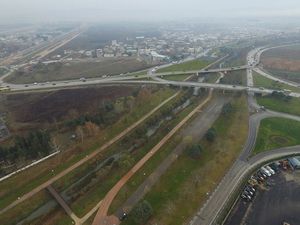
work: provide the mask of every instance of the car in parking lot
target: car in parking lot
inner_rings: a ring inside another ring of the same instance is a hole
[[[272,175],[265,167],[261,167],[261,172],[269,177]]]
[[[271,167],[267,165],[267,166],[264,167],[273,175],[275,174],[275,172]]]
[[[265,174],[260,170],[257,172],[258,176],[262,177],[263,180],[265,180],[268,176]]]

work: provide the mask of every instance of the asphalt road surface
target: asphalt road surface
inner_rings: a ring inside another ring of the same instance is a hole
[[[282,172],[273,176],[268,179],[268,181],[271,185],[265,190],[258,190],[255,198],[252,203],[247,203],[240,199],[237,203],[232,212],[225,223],[225,225],[250,225],[254,224],[273,225],[281,225],[283,221],[287,222],[293,225],[300,224],[300,218],[299,214],[300,210],[300,182],[299,184],[300,175],[299,170],[295,172]]]

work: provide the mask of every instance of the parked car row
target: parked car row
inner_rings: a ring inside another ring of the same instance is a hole
[[[282,165],[278,162],[273,162],[275,163],[271,163],[262,167],[253,174],[248,181],[247,185],[244,188],[241,194],[241,198],[245,200],[246,201],[252,201],[255,196],[257,185],[262,183],[270,177],[274,175],[279,172],[279,167]]]

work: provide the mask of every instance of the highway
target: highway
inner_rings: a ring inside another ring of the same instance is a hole
[[[4,59],[0,62],[0,65],[13,65],[16,67],[27,64],[28,60],[32,60],[33,59],[38,60],[44,57],[58,48],[64,45],[78,36],[78,35],[82,32],[77,30],[73,30],[65,34],[59,36],[40,45],[29,48],[15,54]]]
[[[209,201],[200,209],[193,219],[190,224],[209,225],[213,225],[220,213],[226,206],[231,195],[236,191],[241,181],[257,166],[266,161],[280,157],[284,157],[295,154],[300,154],[300,146],[278,149],[257,155],[253,158],[249,158],[254,146],[260,122],[262,119],[270,117],[282,117],[300,121],[299,117],[271,111],[260,111],[259,107],[256,103],[254,97],[254,93],[269,94],[275,90],[253,87],[253,81],[252,70],[256,71],[260,60],[260,56],[265,49],[259,48],[250,52],[248,56],[248,65],[239,67],[215,69],[210,70],[206,69],[189,71],[180,71],[165,73],[152,73],[150,72],[146,75],[136,77],[134,76],[117,76],[113,77],[88,79],[84,82],[79,80],[57,81],[42,83],[36,85],[32,84],[28,85],[22,84],[8,84],[3,81],[3,76],[0,80],[0,86],[4,87],[9,86],[11,92],[18,91],[37,91],[51,89],[60,89],[86,85],[99,85],[116,84],[120,85],[127,84],[138,84],[136,85],[148,84],[169,85],[183,87],[195,87],[211,89],[216,89],[232,91],[246,91],[249,93],[248,98],[249,109],[253,112],[258,112],[250,116],[249,123],[249,132],[247,140],[239,157],[217,188],[210,197]],[[188,74],[211,73],[240,70],[247,69],[247,86],[218,84],[204,83],[185,81],[174,81],[159,79],[163,76],[168,76],[176,74]],[[70,167],[36,188],[26,194],[5,208],[0,211],[0,214],[5,212],[20,203],[29,198],[41,190],[47,187],[60,178],[89,160],[97,154],[105,149],[109,146],[117,141],[147,118],[157,110],[164,104],[176,96],[174,95],[141,119],[89,156]],[[157,80],[135,80],[138,78],[154,78]],[[300,97],[300,93],[291,93],[290,95],[294,97]],[[107,212],[106,207],[100,217]],[[111,198],[108,201],[110,204]],[[94,224],[98,223],[95,220]]]
[[[218,186],[211,195],[209,199],[205,205],[198,210],[197,214],[193,218],[190,223],[190,225],[211,225],[216,224],[218,217],[226,207],[229,204],[230,196],[238,190],[239,186],[244,179],[257,167],[266,162],[273,159],[290,156],[296,154],[300,154],[300,146],[296,146],[285,148],[277,149],[259,154],[255,155],[254,157],[250,157],[253,149],[254,149],[257,135],[260,123],[260,121],[266,118],[275,117],[280,117],[300,121],[300,117],[283,113],[276,112],[267,110],[268,111],[260,111],[257,113],[252,115],[249,120],[249,128],[248,137],[246,142],[238,158],[231,168],[226,174]]]
[[[213,225],[218,224],[218,220],[230,202],[230,198],[234,193],[238,192],[242,181],[249,176],[252,171],[262,164],[268,161],[293,155],[300,154],[300,146],[287,147],[264,152],[251,157],[252,150],[254,149],[260,123],[262,119],[273,117],[280,117],[300,121],[300,117],[283,113],[276,112],[268,110],[265,111],[260,109],[260,107],[256,102],[252,93],[249,93],[248,98],[249,111],[254,114],[251,115],[249,119],[249,128],[247,140],[238,158],[209,198],[206,204],[200,208],[189,224],[192,225]],[[254,56],[263,50],[259,48],[251,51],[248,55],[248,64],[258,64],[261,56]],[[247,69],[247,86],[253,86],[252,69]]]

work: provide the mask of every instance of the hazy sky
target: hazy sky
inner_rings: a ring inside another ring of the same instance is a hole
[[[0,0],[0,20],[2,23],[18,21],[20,22],[35,21],[47,22],[50,21],[95,21],[99,22],[132,20],[145,21],[164,20],[201,17],[252,17],[257,16],[259,17],[282,16],[300,17],[300,0]]]

